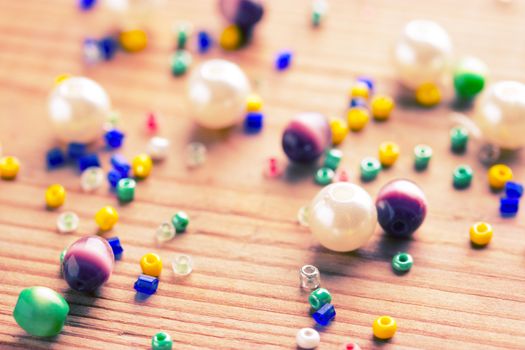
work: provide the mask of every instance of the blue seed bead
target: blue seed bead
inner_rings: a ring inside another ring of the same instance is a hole
[[[278,53],[275,62],[275,68],[279,71],[283,71],[287,69],[290,65],[293,57],[293,53],[289,50],[285,50]]]
[[[127,161],[125,157],[121,155],[116,154],[111,157],[110,161],[113,168],[115,170],[121,175],[121,178],[125,178],[129,177],[129,173],[131,169],[131,164]]]
[[[97,44],[102,58],[107,61],[111,60],[115,55],[119,47],[119,44],[117,39],[111,36],[107,36],[99,40]]]
[[[325,304],[319,309],[314,313],[313,312],[312,316],[317,323],[322,326],[326,326],[335,318],[336,314],[335,307],[331,304]]]
[[[124,178],[120,172],[114,169],[110,171],[109,171],[107,175],[108,182],[110,186],[111,189],[115,189],[119,181]]]
[[[251,112],[246,115],[244,122],[244,128],[246,132],[251,133],[255,133],[259,132],[262,128],[263,124],[263,119],[264,117],[262,113],[258,112]]]
[[[500,213],[502,217],[512,217],[516,215],[519,209],[519,198],[511,198],[505,197],[500,199]]]
[[[75,160],[80,158],[86,154],[87,145],[80,143],[73,143],[75,142],[68,144],[67,151],[67,155],[69,159],[71,159]]]
[[[367,102],[362,98],[352,98],[350,102],[350,108],[359,107],[367,109],[368,107]]]
[[[98,156],[95,154],[88,154],[83,156],[78,159],[78,166],[81,173],[83,171],[90,167],[100,167],[100,162]]]
[[[84,11],[86,11],[90,10],[96,5],[97,1],[98,0],[79,0],[79,8]]]
[[[505,187],[505,192],[507,197],[510,198],[521,198],[523,194],[523,186],[519,183],[514,182],[510,181],[507,181]]]
[[[140,275],[134,285],[134,289],[139,293],[148,294],[146,295],[151,295],[155,293],[158,287],[159,280],[156,278],[152,276],[146,275]]]
[[[113,252],[116,260],[120,259],[123,252],[124,251],[120,241],[119,237],[110,237],[112,238],[107,238],[107,240],[112,249]]]
[[[51,149],[47,152],[46,159],[48,169],[54,169],[60,167],[65,164],[65,155],[61,148],[57,148],[59,147]]]
[[[357,79],[357,83],[362,83],[366,84],[370,92],[373,93],[375,88],[375,85],[374,80],[368,77],[360,77]]]
[[[198,49],[199,53],[203,54],[209,51],[213,44],[211,36],[205,31],[200,31],[198,34]]]
[[[125,136],[125,134],[117,129],[112,129],[108,131],[107,131],[104,136],[106,144],[107,147],[111,149],[116,149],[121,147]]]

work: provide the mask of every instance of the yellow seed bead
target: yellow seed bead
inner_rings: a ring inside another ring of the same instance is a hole
[[[470,229],[470,238],[471,242],[477,245],[483,246],[488,244],[491,240],[493,233],[493,229],[491,225],[485,222],[476,222]]]
[[[330,125],[332,133],[332,141],[333,145],[337,145],[343,142],[346,137],[348,133],[348,127],[347,123],[343,120],[339,118],[335,118],[330,121]]]
[[[138,178],[142,179],[148,177],[151,172],[153,165],[153,164],[152,160],[150,156],[146,154],[138,154],[132,161],[132,165],[133,175]]]
[[[95,216],[95,220],[100,229],[100,230],[104,231],[111,230],[117,222],[119,217],[117,211],[113,207],[109,206],[105,206],[97,212]]]
[[[246,104],[246,110],[249,112],[256,112],[261,110],[263,105],[263,102],[260,96],[256,94],[251,94],[247,97]]]
[[[20,164],[19,160],[15,157],[11,156],[7,156],[0,159],[0,174],[1,178],[6,180],[10,180],[15,179],[19,171],[20,165]]]
[[[242,41],[242,34],[238,26],[234,25],[230,25],[224,29],[220,36],[219,41],[220,46],[225,50],[234,50],[238,49],[241,45]]]
[[[362,130],[367,124],[370,118],[368,110],[364,108],[356,107],[358,108],[349,108],[347,115],[348,126],[350,130],[356,132]]]
[[[49,186],[46,191],[45,196],[46,203],[49,208],[57,208],[61,206],[62,206],[65,201],[66,195],[66,191],[64,187],[62,185],[58,184],[54,184],[50,186]]]
[[[132,52],[137,52],[141,51],[145,49],[148,41],[146,31],[139,29],[133,29],[127,30],[121,32],[119,36],[119,42],[121,46],[125,51]]]
[[[157,277],[161,274],[162,268],[162,261],[160,257],[156,254],[152,253],[146,253],[141,259],[140,263],[142,270],[143,274],[151,276]]]
[[[441,93],[438,86],[433,83],[426,83],[418,87],[416,91],[416,101],[421,105],[427,107],[431,107],[436,105],[440,103],[441,99]]]
[[[500,190],[504,188],[506,183],[513,179],[513,174],[511,168],[503,164],[496,164],[491,167],[488,172],[488,177],[489,183],[491,188],[495,190]]]
[[[395,106],[395,102],[391,97],[383,95],[377,95],[372,98],[371,104],[371,109],[374,119],[381,121],[387,120],[390,116],[391,113]]]
[[[54,81],[55,85],[58,85],[71,77],[69,74],[61,74],[61,75],[56,76]]]
[[[367,84],[363,83],[355,83],[350,90],[350,97],[353,98],[359,98],[368,99],[369,95],[369,89]]]
[[[379,161],[383,167],[389,167],[393,165],[396,161],[398,157],[400,152],[400,148],[396,143],[392,142],[382,142],[379,147]]]
[[[373,333],[375,337],[384,340],[392,338],[395,334],[397,330],[397,326],[396,322],[392,317],[388,316],[380,316],[374,321],[373,326]]]

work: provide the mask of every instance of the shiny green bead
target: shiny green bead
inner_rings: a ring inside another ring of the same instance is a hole
[[[186,32],[185,28],[181,28],[178,33],[177,38],[177,49],[184,49],[186,45],[188,36],[187,31]]]
[[[172,218],[172,223],[177,233],[181,233],[185,231],[189,223],[189,218],[187,214],[183,211],[178,211]]]
[[[136,181],[133,179],[129,178],[126,178],[119,180],[117,184],[117,196],[120,202],[130,202],[134,199],[134,195],[136,186]]]
[[[460,61],[455,69],[453,78],[455,91],[458,98],[466,100],[469,100],[473,98],[483,90],[485,83],[488,70],[487,66],[480,60],[474,57],[466,57]]]
[[[415,160],[415,168],[418,170],[422,170],[427,168],[430,160],[432,156],[432,149],[430,146],[421,144],[416,146],[415,146],[414,150]]]
[[[59,294],[51,289],[37,286],[24,289],[19,295],[13,314],[16,323],[28,333],[35,336],[48,337],[57,335],[62,329],[70,309],[68,304],[64,298]]]
[[[317,310],[323,306],[323,305],[331,303],[332,299],[332,297],[328,290],[327,290],[323,288],[318,288],[311,293],[309,297],[309,302],[310,304],[313,309]]]
[[[330,184],[335,176],[335,171],[327,167],[323,167],[319,169],[315,173],[314,177],[314,181],[318,184],[323,186],[326,185]]]
[[[407,253],[400,252],[393,257],[392,262],[392,267],[395,271],[400,272],[405,272],[411,269],[411,268],[413,264],[413,259],[411,255]]]
[[[171,350],[173,345],[173,342],[171,336],[165,332],[159,332],[152,337],[152,350]]]
[[[314,11],[312,13],[312,25],[315,26],[319,26],[320,23],[322,18],[322,14],[320,12]]]
[[[453,184],[455,188],[464,188],[469,187],[473,177],[473,171],[470,166],[464,165],[460,165],[454,170],[453,175]]]
[[[171,61],[171,70],[173,75],[176,76],[180,76],[186,73],[186,72],[192,61],[191,56],[187,51],[183,50],[179,50],[173,54]]]
[[[324,162],[324,167],[331,168],[329,169],[335,170],[337,169],[340,163],[343,156],[343,152],[341,150],[337,149],[330,149],[326,154]]]
[[[451,148],[453,152],[458,153],[464,152],[466,150],[469,137],[469,135],[468,130],[462,127],[453,127],[450,132]]]
[[[376,178],[379,173],[381,169],[381,165],[379,161],[375,158],[371,157],[367,157],[362,160],[360,164],[361,174],[361,179],[364,181],[370,181]]]

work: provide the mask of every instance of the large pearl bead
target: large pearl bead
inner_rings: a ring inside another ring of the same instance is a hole
[[[70,142],[88,143],[93,141],[102,136],[104,124],[106,121],[110,111],[110,101],[106,92],[99,84],[92,80],[84,77],[71,77],[58,84],[51,93],[48,102],[49,113],[56,135],[61,141]]]
[[[238,122],[241,118],[246,105],[246,99],[250,91],[250,85],[248,79],[238,65],[228,61],[220,59],[213,59],[205,62],[195,69],[189,79],[187,90],[187,96],[190,112],[198,124],[204,127],[212,129],[220,129],[232,126]]]
[[[330,146],[332,138],[331,131],[328,119],[320,113],[309,112],[299,114],[291,120],[285,129],[282,138],[282,146],[285,153],[291,161],[306,163],[316,161],[328,146]]]
[[[364,189],[357,185],[346,182],[338,182],[325,187],[316,196],[311,203],[309,208],[308,219],[309,226],[313,234],[320,242],[325,247],[331,250],[342,252],[352,251],[364,245],[369,239],[374,232],[377,221],[377,215],[375,206],[370,196]]]
[[[416,89],[424,83],[428,83],[441,84],[450,71],[453,50],[451,41],[446,31],[439,25],[433,21],[423,20],[413,20],[406,24],[399,40],[394,50],[394,62],[398,73],[398,77],[403,85],[410,89]]]
[[[501,148],[513,150],[525,146],[525,84],[513,81],[502,81],[493,84],[481,95],[477,101],[473,119],[487,141]]]

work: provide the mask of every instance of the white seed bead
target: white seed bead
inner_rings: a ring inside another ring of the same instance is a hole
[[[74,232],[78,229],[79,223],[79,218],[77,214],[73,212],[63,212],[58,216],[57,221],[57,228],[60,233],[70,233]]]
[[[175,274],[176,275],[181,276],[185,276],[191,273],[193,268],[193,263],[191,257],[187,255],[178,255],[173,259],[172,264],[172,268]]]
[[[188,167],[196,167],[202,165],[206,160],[206,156],[207,152],[206,147],[204,144],[198,142],[194,142],[187,145],[186,152],[186,160]]]
[[[82,189],[86,192],[91,192],[101,187],[104,181],[104,172],[102,168],[94,166],[95,167],[90,167],[84,170],[81,175],[81,185]]]
[[[167,157],[170,145],[170,141],[166,138],[156,136],[151,138],[148,144],[147,148],[147,152],[153,160],[159,161],[163,160]]]
[[[175,236],[175,229],[171,223],[167,222],[164,222],[157,228],[156,233],[156,239],[158,243],[163,243],[168,241],[174,238]]]
[[[317,347],[320,343],[320,337],[319,333],[315,330],[311,328],[303,328],[298,331],[298,332],[296,336],[296,342],[298,347],[305,349],[313,349]]]

